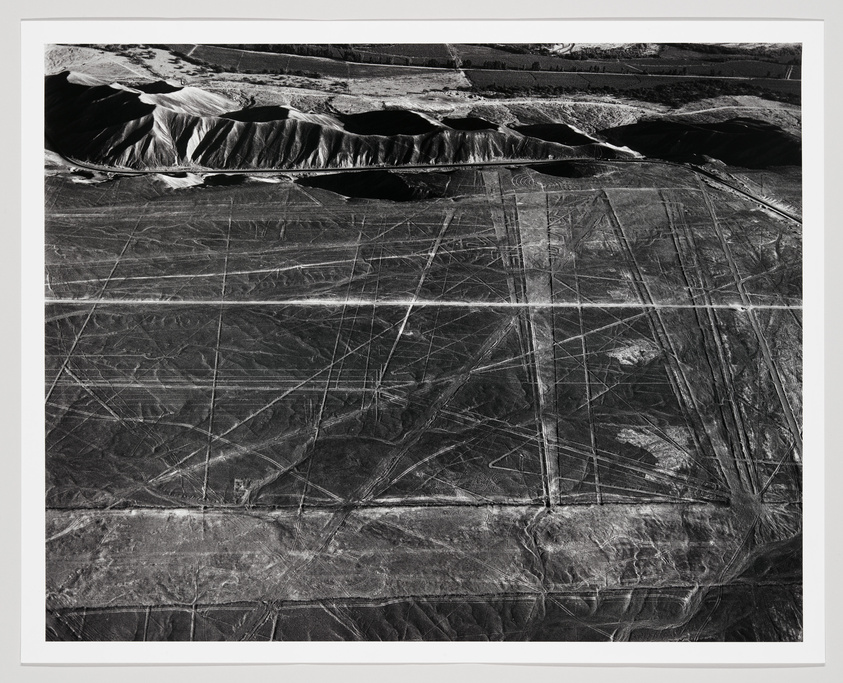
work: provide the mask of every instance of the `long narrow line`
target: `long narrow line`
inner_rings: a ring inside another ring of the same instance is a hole
[[[315,421],[314,432],[310,440],[308,464],[304,477],[304,484],[301,495],[298,510],[298,514],[300,519],[309,487],[313,461],[314,450],[319,437],[324,413],[334,368],[337,362],[337,353],[345,321],[347,306],[343,306],[331,358],[318,412]],[[346,299],[348,299],[358,260],[362,238],[362,230],[358,239],[358,243],[353,262],[346,291]],[[342,369],[342,363],[337,372],[338,382]]]
[[[418,298],[429,270],[436,255],[445,233],[451,222],[454,216],[453,212],[449,212],[446,216],[438,235],[429,253],[428,258],[418,282],[413,297],[407,304],[407,309],[397,332],[395,340],[385,361],[376,385],[380,386],[388,370],[390,363],[405,329],[413,308]]]
[[[545,315],[545,319],[549,318],[549,339],[544,339],[543,352],[548,354],[550,359],[550,382],[549,401],[553,419],[552,426],[553,432],[552,445],[552,456],[555,469],[549,468],[550,475],[557,478],[557,482],[550,482],[551,490],[555,489],[558,498],[556,502],[560,502],[561,496],[561,490],[558,478],[560,473],[559,450],[559,418],[557,389],[558,385],[558,371],[555,352],[556,348],[555,309],[550,307]],[[550,195],[545,192],[545,231],[547,259],[547,265],[546,280],[550,302],[555,300],[553,268],[553,256],[551,226]],[[536,364],[538,369],[539,358],[536,354]],[[521,223],[519,218],[519,227]]]
[[[544,431],[542,419],[541,400],[537,363],[537,356],[532,328],[531,313],[518,315],[519,323],[519,341],[523,350],[522,357],[527,380],[531,388],[535,419],[536,437],[542,476],[544,504],[546,508],[553,508],[560,500],[558,462],[550,457]],[[519,237],[518,244],[518,252],[523,271],[523,248]],[[523,285],[524,298],[527,298],[526,285]],[[532,355],[532,363],[526,360]]]
[[[148,636],[148,629],[151,611],[151,607],[147,606],[145,613],[145,616],[143,630],[142,641],[146,643]]]
[[[421,376],[421,381],[423,384],[427,377],[428,369],[431,355],[433,351],[433,345],[437,333],[441,308],[437,307],[435,310],[435,316],[431,327],[430,338],[427,351],[425,355],[424,365]],[[446,268],[443,277],[443,293],[447,285],[450,272],[449,268]]]
[[[593,400],[591,387],[590,374],[587,361],[588,351],[581,305],[578,309],[578,317],[583,365],[583,370],[586,395],[586,406],[590,437],[591,457],[594,470],[596,501],[598,505],[602,505],[603,501],[600,483],[593,411]],[[575,249],[572,253],[575,286],[577,294],[577,300],[581,303],[579,279],[577,272],[577,261]]]
[[[767,480],[759,490],[758,495],[759,500],[763,501],[763,496],[766,492],[788,457],[793,453],[795,447],[791,446],[791,448],[786,451],[780,459],[771,475],[769,476]]]
[[[294,306],[311,307],[340,307],[346,304],[362,307],[450,307],[499,309],[512,308],[554,308],[633,309],[637,308],[656,309],[715,309],[743,311],[764,310],[802,310],[803,304],[710,303],[682,303],[647,301],[628,301],[586,302],[566,301],[560,302],[540,301],[536,302],[516,301],[462,300],[412,299],[310,298],[254,300],[182,299],[124,299],[74,298],[60,299],[50,298],[45,300],[45,304],[59,304],[76,305],[93,304],[97,306],[227,306],[232,307],[243,306],[290,307]]]
[[[365,367],[363,373],[363,395],[361,399],[361,412],[365,408],[365,390],[367,389],[369,381],[369,371],[371,360],[372,348],[374,340],[374,334],[375,316],[374,314],[369,317],[370,321],[369,330],[369,341],[367,347],[367,353]],[[377,391],[374,395],[374,422],[378,423],[379,407],[379,399]],[[375,283],[374,300],[377,301],[380,287],[380,271],[378,271],[375,277]],[[383,255],[383,243],[379,243],[379,254]]]
[[[436,601],[458,599],[464,603],[468,599],[484,604],[496,600],[527,600],[542,596],[575,597],[585,592],[594,593],[598,591],[607,595],[634,593],[646,593],[653,590],[654,586],[624,586],[580,589],[571,587],[546,590],[541,589],[525,592],[506,590],[488,593],[472,592],[468,594],[443,593],[387,595],[371,598],[356,596],[343,596],[332,601],[347,606],[386,606],[410,600],[425,600]],[[182,603],[162,602],[150,608],[145,605],[97,606],[89,607],[73,606],[54,608],[49,610],[60,617],[66,618],[80,615],[83,610],[102,615],[135,613],[145,609],[187,611]],[[752,585],[758,587],[800,586],[801,580],[770,580],[756,579],[751,581],[708,582],[704,588],[733,587],[737,585]],[[270,604],[271,608],[298,609],[315,606],[324,607],[325,599],[304,597],[284,599]],[[204,612],[228,611],[244,605],[244,601],[198,602],[196,607]],[[701,587],[698,583],[669,581],[657,587],[664,592],[685,590],[698,591]],[[249,605],[257,604],[259,600],[246,600]]]
[[[350,298],[351,290],[354,280],[363,240],[363,230],[361,229],[358,234],[358,239],[348,281],[346,287],[345,298],[347,303]],[[343,374],[345,361],[341,360],[337,369],[336,378],[333,385],[335,389],[339,387],[340,380]],[[359,310],[359,306],[355,306],[355,310],[352,314],[352,326],[358,318]],[[342,308],[341,321],[342,326],[349,304],[345,303]],[[334,355],[336,353],[336,349],[339,339],[335,345]],[[363,221],[365,224],[365,216]]]
[[[523,241],[517,211],[517,204],[514,200],[514,194],[509,196],[513,197],[513,221],[507,221],[506,195],[500,181],[496,185],[501,197],[501,207],[504,223],[504,233],[508,246],[513,245],[512,255],[517,264],[513,271],[519,274],[518,282],[520,286],[521,299],[517,299],[517,290],[512,305],[526,312],[518,316],[519,324],[517,328],[525,377],[531,388],[535,419],[536,439],[542,476],[544,504],[545,508],[553,508],[559,503],[560,495],[559,486],[558,451],[554,452],[554,458],[549,454],[542,416],[537,357],[532,326],[532,309],[529,300],[526,277]],[[526,360],[532,355],[532,362]]]
[[[212,448],[216,393],[219,364],[221,333],[224,310],[224,306],[220,305],[218,321],[210,403],[208,437],[207,442],[202,491],[202,503],[206,503],[208,486],[210,457]],[[225,295],[227,280],[228,261],[229,257],[232,220],[232,215],[230,211],[229,215],[221,293],[221,301],[225,301]],[[231,203],[233,212],[233,197]]]

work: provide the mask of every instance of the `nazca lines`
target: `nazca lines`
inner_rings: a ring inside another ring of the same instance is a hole
[[[201,300],[107,299],[109,288],[135,232],[125,244],[47,393],[48,405],[55,385],[80,385],[113,419],[137,420],[147,434],[167,421],[160,418],[150,428],[144,419],[118,417],[118,412],[131,411],[131,395],[138,391],[210,388],[208,427],[190,425],[190,431],[206,436],[206,447],[189,451],[143,485],[123,492],[120,505],[140,489],[202,474],[202,505],[226,504],[209,490],[208,469],[243,457],[263,460],[271,471],[243,491],[242,501],[253,505],[263,489],[287,474],[303,482],[298,507],[302,510],[309,489],[315,486],[332,505],[346,499],[309,480],[316,446],[324,429],[341,431],[369,412],[378,419],[389,406],[401,405],[416,382],[425,380],[437,337],[440,310],[492,310],[517,324],[491,328],[495,345],[475,357],[477,367],[461,366],[435,379],[443,397],[420,423],[427,430],[440,417],[457,426],[473,419],[478,425],[494,424],[518,442],[512,449],[487,460],[488,471],[520,471],[506,461],[526,444],[538,445],[543,504],[607,502],[603,491],[661,500],[718,500],[737,486],[757,491],[764,485],[753,466],[741,417],[735,409],[723,418],[737,435],[741,465],[730,464],[730,448],[702,417],[690,383],[679,363],[664,312],[688,310],[711,328],[704,334],[717,346],[719,382],[730,384],[715,310],[738,311],[753,316],[755,311],[799,309],[786,303],[756,304],[744,294],[736,265],[729,261],[741,299],[739,303],[714,302],[709,292],[718,289],[705,281],[687,225],[672,236],[691,302],[664,302],[656,299],[635,259],[629,235],[614,214],[609,193],[603,199],[614,239],[612,250],[625,264],[635,301],[595,302],[582,293],[577,250],[605,218],[580,226],[559,202],[551,208],[551,194],[507,187],[508,173],[498,170],[482,172],[495,238],[469,213],[447,214],[435,239],[420,240],[421,251],[389,253],[385,236],[399,225],[412,226],[420,211],[377,233],[362,257],[363,231],[359,231],[353,258],[318,261],[313,265],[350,266],[344,296],[269,300],[228,299],[226,289],[227,279],[260,271],[230,270],[231,220],[223,258],[221,298]],[[684,416],[693,445],[684,444],[644,415],[646,427],[693,463],[702,477],[680,475],[665,467],[649,467],[598,447],[594,407],[621,386],[589,368],[589,356],[605,352],[608,341],[592,345],[589,339],[610,329],[629,330],[636,319],[644,320],[665,357],[668,379]],[[216,335],[211,378],[200,376],[136,381],[100,368],[97,373],[70,372],[68,364],[94,312],[139,309],[144,317],[176,307],[219,306]],[[300,380],[260,369],[232,373],[219,363],[224,318],[234,309],[292,307],[339,311],[330,362]],[[535,408],[534,432],[523,420],[515,424],[466,409],[452,410],[448,404],[470,378],[507,368],[521,368]],[[290,396],[316,393],[308,423],[261,441],[240,445],[236,435]],[[411,322],[424,308],[435,311],[431,329],[426,330],[428,352],[415,362],[424,365],[420,380],[408,379],[396,362]],[[281,391],[263,404],[258,401],[241,419],[218,431],[214,424],[218,390],[235,389],[256,392]],[[472,301],[447,298],[460,285],[490,266],[503,269],[509,298]],[[422,264],[411,297],[385,297],[376,265],[390,259]],[[557,396],[561,386],[584,387],[575,412],[584,413],[589,429],[582,440],[560,437]],[[399,457],[372,481],[395,483],[393,468],[405,476],[435,458],[454,452],[458,444],[447,444],[414,461],[406,434],[420,434],[418,424],[407,431],[395,446]],[[496,254],[467,276],[439,266],[435,282],[429,278],[439,260],[480,252]],[[326,408],[336,391],[361,394],[357,408],[326,414]],[[624,470],[639,486],[600,485],[604,466]],[[518,351],[491,363],[488,354],[511,336],[518,337]],[[575,313],[573,333],[558,339],[558,314]],[[403,315],[375,332],[378,311],[403,308]],[[368,321],[369,337],[351,346],[342,335]],[[609,314],[609,321],[591,330],[583,316],[589,309]],[[353,503],[371,503],[377,485],[369,484],[351,497]],[[390,350],[376,368],[371,356],[374,344],[384,340]],[[298,440],[290,456],[279,463],[273,448]],[[269,273],[303,270],[309,263],[263,269]],[[170,274],[140,278],[203,278],[216,274]],[[673,493],[641,489],[649,480],[673,489]],[[374,285],[367,296],[351,296],[360,282]],[[365,367],[346,367],[346,362],[366,353]],[[462,491],[474,504],[484,501],[483,492]],[[764,357],[772,377],[777,375],[768,347]],[[556,277],[568,268],[574,272],[573,281]],[[764,336],[757,324],[752,325],[764,350]],[[560,376],[559,359],[573,366]],[[789,406],[786,413],[792,427],[797,422]],[[776,393],[787,398],[779,377]],[[425,285],[438,296],[421,296]],[[98,395],[101,389],[116,392],[109,398]],[[709,462],[701,454],[720,454]],[[452,221],[461,231],[448,232]],[[728,256],[728,242],[719,234]],[[306,462],[306,473],[295,471]],[[84,419],[103,419],[90,413]]]

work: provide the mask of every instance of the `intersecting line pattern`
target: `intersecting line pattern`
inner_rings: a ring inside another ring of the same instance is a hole
[[[291,511],[293,539],[308,539],[284,575],[310,571],[359,510],[452,506],[471,508],[642,505],[726,505],[750,496],[781,505],[799,502],[801,457],[799,349],[801,336],[800,235],[793,225],[692,175],[637,164],[634,171],[606,162],[601,181],[552,177],[523,167],[454,171],[444,198],[407,203],[339,198],[328,192],[281,183],[162,192],[149,178],[119,179],[100,188],[53,180],[47,216],[46,380],[48,509],[80,512],[131,509]],[[306,527],[308,510],[331,512],[315,537]],[[195,636],[196,595],[189,630]]]

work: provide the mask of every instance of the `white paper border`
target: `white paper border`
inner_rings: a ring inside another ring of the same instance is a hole
[[[579,20],[472,21],[193,21],[164,20],[114,21],[22,21],[22,418],[22,526],[21,659],[22,663],[200,663],[411,663],[722,664],[807,664],[825,661],[823,473],[824,469],[823,376],[823,23],[818,21],[681,21],[661,20],[603,21]],[[44,439],[43,216],[43,74],[44,46],[53,43],[167,43],[358,42],[802,42],[804,300],[803,321],[804,393],[804,641],[800,643],[355,643],[219,643],[213,642],[173,643],[45,642]]]

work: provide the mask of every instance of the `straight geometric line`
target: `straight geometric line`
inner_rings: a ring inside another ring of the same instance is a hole
[[[76,508],[45,506],[45,510],[52,519],[69,518],[76,516],[95,516],[100,518],[143,517],[207,517],[226,518],[230,516],[248,518],[278,518],[293,517],[297,514],[298,502],[284,505],[258,505],[247,507],[237,504],[197,504],[174,507],[135,505],[125,508],[103,507],[80,507]],[[487,509],[501,514],[505,511],[531,513],[545,506],[540,496],[530,500],[493,500],[488,502],[455,500],[431,501],[355,501],[351,512],[372,510],[391,511],[434,509],[446,516],[472,509]],[[710,510],[714,507],[724,507],[725,503],[695,499],[666,500],[654,498],[618,500],[610,498],[604,501],[604,507],[625,508],[635,511],[647,506],[656,505],[663,507],[681,507],[698,510]],[[577,512],[584,508],[594,505],[594,498],[581,500],[564,500],[556,506],[554,514],[564,514],[566,510]],[[339,509],[347,506],[336,504],[312,503],[304,505],[304,509],[314,514],[332,515]],[[800,501],[765,501],[759,503],[760,507],[777,508],[793,505],[801,505]],[[575,494],[583,497],[589,494]]]
[[[696,593],[700,587],[693,583],[671,583],[662,585],[645,585],[610,587],[574,587],[545,590],[456,593],[400,594],[371,597],[350,595],[331,599],[331,603],[337,606],[365,608],[380,608],[402,602],[451,603],[458,601],[462,603],[480,602],[487,603],[491,600],[510,602],[552,599],[566,599],[603,594],[624,597],[651,590],[670,598],[678,593]],[[302,598],[281,598],[269,602],[252,599],[190,604],[174,602],[153,605],[133,604],[106,606],[46,606],[46,613],[61,619],[82,615],[78,638],[84,631],[84,619],[87,613],[105,615],[138,613],[145,612],[148,620],[149,612],[187,612],[200,613],[206,618],[211,618],[208,613],[268,609],[278,612],[317,607],[321,610],[327,609],[324,599]],[[734,589],[755,589],[763,587],[778,587],[783,588],[803,585],[801,580],[758,580],[752,582],[724,581],[707,584],[705,588]],[[582,621],[561,604],[555,603],[577,621]],[[277,622],[273,619],[273,630]]]
[[[222,325],[224,310],[222,303],[225,297],[230,247],[232,218],[230,207],[223,276],[221,292],[222,299],[219,311],[214,360],[213,373],[209,413],[209,424],[202,490],[202,498],[203,506],[206,501],[209,478],[209,469],[212,446],[216,394],[220,355],[220,348]],[[193,616],[191,622],[191,641],[193,633]]]
[[[45,298],[44,305],[88,305],[93,304],[111,306],[264,306],[312,306],[339,307],[345,305],[381,307],[459,307],[496,309],[519,308],[592,308],[597,309],[618,308],[679,309],[719,309],[743,311],[758,310],[802,310],[803,304],[741,304],[735,303],[711,304],[617,302],[595,303],[559,302],[468,301],[448,300],[398,299],[379,300],[334,298],[274,300],[207,300],[105,299],[59,299]]]
[[[672,583],[661,585],[644,585],[609,587],[572,587],[568,589],[540,590],[527,592],[509,591],[457,594],[453,593],[397,595],[375,597],[353,596],[331,599],[333,603],[352,606],[370,607],[385,606],[397,602],[420,600],[433,602],[454,600],[487,602],[491,599],[514,600],[529,600],[549,596],[566,597],[600,594],[612,595],[655,591],[667,593],[700,589],[700,585],[691,583],[683,584]],[[79,614],[84,610],[101,614],[130,613],[150,609],[154,612],[161,611],[176,611],[187,612],[193,609],[192,605],[174,602],[153,605],[129,605],[82,607],[47,607],[46,611],[52,614],[70,616]],[[738,581],[707,584],[705,588],[746,588],[766,586],[777,587],[800,586],[804,583],[799,580],[759,580],[752,582],[742,582]],[[225,611],[264,606],[266,602],[254,600],[244,600],[216,603],[196,603],[196,609],[200,611]],[[312,599],[285,599],[270,601],[274,608],[301,608],[311,606],[324,608],[326,600]]]

